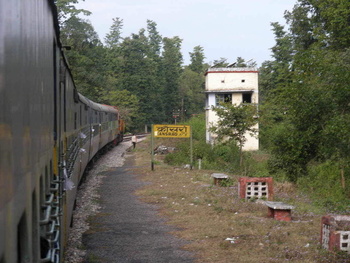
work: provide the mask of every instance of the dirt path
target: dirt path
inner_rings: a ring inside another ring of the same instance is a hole
[[[134,191],[144,185],[128,168],[133,166],[133,156],[129,156],[123,167],[118,168],[114,168],[109,171],[104,173],[104,178],[99,190],[100,197],[98,201],[101,207],[99,213],[94,216],[90,217],[90,230],[83,235],[83,244],[87,249],[87,255],[84,262],[138,262],[142,263],[153,262],[192,262],[191,254],[179,248],[186,243],[168,233],[176,229],[165,224],[165,220],[157,215],[157,208],[153,205],[142,202],[134,195]]]

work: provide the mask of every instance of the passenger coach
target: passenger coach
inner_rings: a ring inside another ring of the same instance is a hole
[[[101,149],[117,144],[123,137],[123,123],[116,108],[111,106],[102,105],[91,101],[77,92],[74,82],[66,61],[59,38],[59,30],[55,2],[50,0],[0,0],[0,173],[0,263],[27,262],[63,262],[63,254],[73,211],[77,188],[87,165]]]

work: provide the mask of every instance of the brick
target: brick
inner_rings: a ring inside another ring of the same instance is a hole
[[[291,214],[291,210],[294,209],[294,206],[289,205],[282,202],[276,202],[266,201],[265,204],[268,208],[268,217],[274,218],[276,220],[290,222],[292,219]]]
[[[323,248],[332,251],[345,251],[350,254],[350,216],[346,215],[329,215],[327,216],[323,216],[321,222],[321,236],[320,241]]]

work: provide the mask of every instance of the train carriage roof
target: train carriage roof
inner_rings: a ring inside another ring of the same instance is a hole
[[[97,103],[94,102],[90,100],[81,94],[79,93],[78,92],[79,96],[79,101],[84,104],[90,107],[94,110],[98,111],[111,113],[118,114],[118,109],[117,111],[116,107],[108,105],[104,105]]]

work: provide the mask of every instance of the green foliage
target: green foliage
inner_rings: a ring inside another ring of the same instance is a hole
[[[204,114],[200,114],[195,116],[194,116],[184,123],[186,125],[191,125],[192,129],[192,136],[194,140],[199,141],[204,141],[205,136],[206,132],[205,121],[205,116]]]
[[[219,182],[220,186],[225,187],[229,187],[234,185],[235,183],[235,182],[232,178],[229,178],[222,180]]]
[[[204,77],[201,73],[192,71],[188,69],[183,73],[181,46],[182,40],[178,37],[167,38],[160,35],[157,29],[157,24],[151,20],[147,20],[147,30],[141,28],[138,33],[134,33],[127,37],[122,37],[123,20],[117,17],[113,18],[109,33],[105,37],[105,47],[101,42],[91,23],[76,16],[80,13],[88,14],[88,11],[78,9],[74,6],[79,0],[61,0],[56,2],[59,10],[61,27],[61,38],[63,45],[71,46],[72,50],[66,53],[78,91],[90,99],[100,103],[111,104],[118,107],[127,121],[126,125],[129,130],[137,131],[143,130],[145,125],[156,123],[171,123],[173,110],[182,109],[181,122],[193,114],[202,113],[204,104],[204,96],[202,92],[204,85]],[[196,71],[200,67],[204,68],[203,62],[204,56],[203,49],[199,46],[194,48],[192,65]],[[126,96],[125,91],[129,92],[131,96]]]
[[[122,34],[123,23],[123,19],[121,19],[118,17],[112,19],[113,22],[111,27],[110,28],[110,33],[107,34],[105,38],[105,42],[108,48],[115,48],[119,46],[122,39],[121,32]]]
[[[262,151],[256,151],[252,152],[245,152],[243,156],[244,160],[243,165],[240,170],[240,174],[243,176],[254,177],[267,177],[271,176],[271,174],[268,168],[268,165],[269,155]],[[274,178],[277,179],[275,176],[274,174]]]
[[[243,166],[243,154],[242,149],[247,139],[245,135],[248,133],[254,136],[257,132],[257,128],[254,126],[258,123],[257,116],[257,109],[255,105],[251,104],[243,104],[237,105],[229,103],[224,103],[217,107],[213,107],[213,111],[215,112],[218,117],[217,123],[213,124],[209,127],[209,131],[210,131],[217,135],[217,140],[220,142],[228,142],[234,143],[239,147],[240,151],[240,165]]]
[[[194,47],[193,52],[190,52],[191,62],[189,66],[189,69],[196,73],[201,74],[205,71],[204,64],[205,54],[204,56],[204,51],[203,47],[199,46],[195,46],[197,47]]]
[[[197,73],[193,71],[188,67],[186,67],[181,74],[179,90],[179,95],[181,99],[180,111],[181,115],[180,116],[180,120],[183,121],[185,117],[189,117],[193,114],[199,114],[203,113],[205,98],[204,88],[205,78],[203,74]]]
[[[164,159],[164,162],[172,165],[180,165],[189,164],[190,162],[190,149],[188,140],[187,142],[186,142],[182,141],[176,145],[176,151],[172,153],[166,155]]]
[[[242,104],[236,105],[230,103],[226,103],[217,107],[213,107],[213,111],[215,112],[219,119],[216,124],[211,126],[209,130],[217,135],[217,139],[220,141],[227,140],[236,142],[241,149],[246,141],[245,133],[248,132],[254,135],[257,131],[254,125],[257,124],[257,111],[256,106],[248,104],[246,105]]]
[[[220,144],[213,146],[205,142],[205,115],[199,115],[191,118],[185,125],[191,125],[192,129],[193,137],[193,156],[195,161],[202,160],[202,165],[203,169],[215,169],[221,171],[239,171],[239,160],[240,156],[239,152],[239,148],[233,143]],[[174,165],[183,165],[189,163],[190,150],[190,146],[189,141],[181,140],[176,147],[177,150],[173,153],[169,154],[165,157],[165,162]]]
[[[76,0],[56,0],[54,1],[57,7],[58,11],[58,19],[60,23],[61,23],[65,22],[63,21],[73,16],[76,16],[82,13],[82,14],[86,15],[90,15],[91,13],[90,11],[83,9],[78,9],[73,5],[76,4],[80,1]]]
[[[167,122],[172,122],[172,114],[173,110],[181,108],[181,99],[179,95],[180,81],[182,70],[183,56],[182,58],[181,49],[182,40],[178,36],[171,38],[163,37],[163,49],[161,62],[162,74],[164,81],[165,85],[162,96],[165,98],[164,103],[164,111]]]
[[[272,49],[274,60],[265,62],[260,70],[261,74],[260,81],[261,98],[260,113],[261,119],[260,132],[262,145],[271,152],[272,156],[268,163],[271,172],[281,178],[285,176],[291,181],[298,182],[304,190],[315,194],[315,200],[322,206],[339,210],[344,210],[340,206],[348,205],[346,198],[349,194],[348,180],[350,176],[349,165],[350,150],[349,146],[350,108],[350,50],[350,24],[348,23],[350,14],[350,2],[346,0],[333,1],[299,0],[292,10],[284,14],[289,28],[286,30],[277,23],[272,23],[276,44]]]
[[[303,177],[298,179],[298,185],[300,189],[307,193],[312,193],[312,197],[315,204],[328,210],[328,212],[334,212],[349,213],[350,211],[349,206],[350,202],[346,193],[347,191],[341,187],[341,178],[340,173],[339,164],[329,161],[321,164],[316,164],[308,166],[308,176]]]
[[[114,90],[110,91],[106,91],[104,95],[103,94],[103,99],[107,104],[112,105],[117,105],[120,115],[123,120],[128,123],[131,123],[131,120],[136,118],[139,114],[139,101],[136,95],[134,95],[130,92],[127,90]]]

